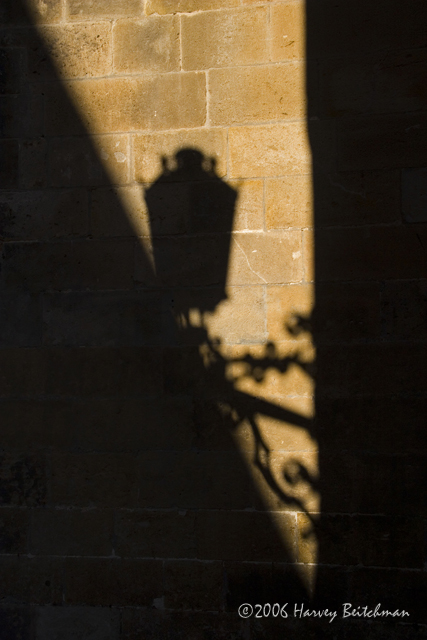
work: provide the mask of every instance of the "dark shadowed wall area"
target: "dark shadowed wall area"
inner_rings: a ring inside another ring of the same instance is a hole
[[[316,412],[319,447],[319,471],[322,512],[319,527],[319,563],[317,594],[322,602],[351,602],[355,605],[377,605],[392,611],[406,609],[411,615],[404,619],[360,620],[351,631],[345,624],[342,637],[417,638],[426,637],[426,519],[427,442],[426,419],[427,236],[426,177],[427,152],[426,85],[427,9],[425,3],[324,1],[307,2],[307,80],[309,124],[313,157],[316,301],[312,330],[317,348]]]
[[[0,230],[2,242],[0,288],[0,640],[254,640],[282,638],[426,638],[425,612],[426,354],[427,141],[425,56],[427,11],[420,2],[393,8],[390,3],[260,0],[7,0],[0,8]],[[409,618],[341,619],[343,603],[410,612]],[[257,604],[280,604],[276,618],[268,608],[256,619]],[[237,612],[243,602],[255,608],[246,620]],[[326,609],[337,612],[337,619],[313,617]]]

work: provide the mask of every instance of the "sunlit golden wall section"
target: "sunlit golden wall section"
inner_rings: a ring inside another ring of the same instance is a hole
[[[176,312],[174,321],[185,342],[189,327],[204,329],[206,338],[196,346],[208,370],[211,361],[222,357],[226,387],[258,402],[252,421],[234,406],[225,402],[224,415],[232,416],[232,437],[260,499],[258,510],[269,510],[274,531],[278,532],[291,562],[300,568],[306,586],[314,576],[316,545],[313,525],[320,511],[320,497],[315,489],[317,477],[317,445],[309,426],[313,411],[313,367],[315,356],[309,322],[313,301],[313,235],[311,157],[306,124],[305,66],[305,9],[303,1],[205,0],[114,0],[47,2],[27,2],[43,41],[63,83],[46,82],[46,128],[51,139],[52,185],[82,186],[81,166],[88,154],[76,128],[67,120],[65,102],[72,101],[112,184],[90,185],[90,230],[94,239],[109,239],[122,236],[121,213],[111,203],[114,192],[158,278],[154,237],[145,195],[167,167],[169,172],[177,170],[176,152],[189,147],[203,154],[204,171],[210,171],[237,194],[226,274],[226,294],[210,308],[190,299],[176,305],[187,312]],[[160,235],[180,237],[185,234],[170,208]],[[134,276],[137,287],[166,287],[157,279],[148,284],[137,267]],[[44,62],[34,51],[30,64],[43,82]],[[185,297],[186,274],[183,270],[181,283],[173,285],[175,298]],[[192,473],[191,463],[186,463],[177,473]],[[150,480],[154,497],[157,479],[154,471]]]

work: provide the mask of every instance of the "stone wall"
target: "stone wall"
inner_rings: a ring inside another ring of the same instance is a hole
[[[396,55],[396,33],[378,10],[365,8],[377,28],[356,20],[353,3],[234,0],[31,0],[6,4],[0,11],[0,208],[2,233],[0,383],[2,424],[0,503],[1,623],[6,638],[125,640],[168,638],[268,638],[333,632],[367,634],[366,628],[291,618],[241,620],[236,612],[240,603],[275,603],[341,610],[341,602],[411,610],[410,623],[423,622],[425,505],[424,366],[424,154],[423,29],[412,44],[411,16],[401,13],[400,25],[408,30]],[[393,620],[393,633],[419,633]],[[397,99],[394,84],[407,60]],[[374,638],[385,631],[377,625],[368,629]]]

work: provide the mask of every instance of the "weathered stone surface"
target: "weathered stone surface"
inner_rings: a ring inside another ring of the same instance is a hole
[[[227,281],[229,285],[262,284],[299,282],[302,278],[302,256],[301,233],[300,229],[280,232],[273,232],[268,234],[256,233],[247,234],[239,233],[233,233],[230,249],[230,261]]]
[[[229,129],[230,161],[230,173],[233,178],[244,177],[273,177],[285,174],[306,174],[310,172],[310,151],[306,127],[304,123],[294,123],[247,127],[237,127]]]
[[[273,4],[270,10],[271,47],[272,53],[272,60],[276,61],[285,60],[301,59],[305,58],[306,34],[305,14],[306,8],[303,2],[299,1],[297,2],[278,4]]]
[[[183,69],[188,70],[206,69],[215,67],[257,64],[268,61],[267,46],[267,10],[264,6],[251,9],[241,9],[219,12],[196,13],[192,16],[183,16],[182,21],[182,39]]]
[[[45,26],[41,28],[42,44],[38,43],[37,47],[32,48],[29,65],[33,78],[51,78],[53,74],[58,74],[64,78],[79,78],[108,75],[111,71],[111,27],[109,23],[93,23],[89,24]]]
[[[206,81],[204,73],[172,73],[158,76],[130,77],[115,77],[68,84],[67,87],[81,109],[82,123],[93,133],[125,132],[143,130],[157,130],[199,127],[205,125],[206,115]]]
[[[304,79],[304,68],[299,62],[290,64],[269,66],[258,66],[239,68],[211,70],[209,74],[209,88],[210,92],[209,113],[210,122],[213,126],[240,123],[267,122],[271,120],[284,120],[303,116],[305,112]]]
[[[163,72],[180,71],[179,24],[178,19],[173,17],[153,17],[142,21],[138,21],[126,19],[117,21],[114,27],[113,34],[114,47],[113,51],[114,59],[114,72],[119,73]]]
[[[236,231],[248,230],[253,231],[261,231],[264,226],[264,184],[262,180],[235,180],[228,183],[237,192],[237,199],[235,207],[233,223],[233,230]]]
[[[286,176],[282,178],[271,179],[266,181],[266,225],[267,229],[277,229],[293,227],[301,228],[313,225],[313,197],[312,180],[310,175],[297,175],[293,176]]]

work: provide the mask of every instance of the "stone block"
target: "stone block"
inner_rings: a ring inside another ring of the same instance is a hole
[[[194,609],[211,611],[221,609],[223,605],[223,573],[222,562],[206,562],[182,560],[172,560],[165,562],[165,589],[164,596],[165,607],[169,609],[188,610]]]
[[[198,129],[194,131],[186,131],[136,134],[132,137],[134,164],[134,179],[138,182],[151,183],[161,176],[164,169],[162,165],[162,158],[166,156],[168,169],[174,171],[177,167],[176,154],[183,149],[193,149],[198,151],[204,156],[202,164],[204,171],[210,170],[212,158],[215,164],[214,169],[217,176],[222,178],[226,175],[227,169],[226,159],[227,155],[227,133],[225,129]],[[170,179],[174,179],[173,172]],[[175,178],[179,180],[179,174]]]
[[[228,183],[235,191],[237,195],[233,221],[233,231],[240,231],[247,230],[254,231],[261,231],[264,227],[264,182],[261,180],[243,180],[237,181],[235,180]]]
[[[35,240],[51,239],[60,236],[87,236],[88,229],[87,193],[82,189],[65,190],[41,190],[26,192],[0,192],[0,222],[3,239]]]
[[[319,230],[316,234],[316,258],[317,270],[316,277],[319,281],[323,280],[390,279],[407,279],[425,277],[425,260],[423,248],[423,243],[425,231],[421,224],[412,226],[381,227],[342,229],[328,229]],[[393,254],[393,261],[389,259]]]
[[[79,558],[70,558],[65,560],[65,603],[75,605],[79,604],[93,606],[153,606],[156,600],[163,596],[162,575],[162,562],[155,560],[141,560],[135,559],[125,560],[105,558],[101,559]]]
[[[378,282],[355,283],[319,283],[316,287],[317,305],[314,313],[313,324],[317,343],[326,342],[345,342],[364,339],[379,339],[381,328],[380,295],[380,288]]]
[[[421,521],[414,519],[398,518],[370,515],[335,515],[325,514],[320,521],[318,532],[318,541],[322,550],[322,559],[325,564],[371,566],[420,568],[423,562],[423,535]],[[310,562],[310,556],[308,546],[308,540],[301,539],[299,543],[300,555],[300,562]],[[336,541],[338,537],[344,544],[337,547]],[[303,514],[298,514],[299,521],[304,518]]]
[[[47,509],[35,509],[32,513],[30,544],[30,553],[34,555],[49,556],[53,555],[60,556],[108,556],[112,554],[112,542],[113,522],[112,513],[107,511],[95,510],[86,511],[61,509],[57,510]]]
[[[205,325],[212,340],[213,336],[226,343],[257,343],[265,341],[265,329],[264,288],[259,286],[251,286],[247,287],[228,287],[226,293],[226,298],[222,301],[211,311],[205,315]],[[181,292],[173,297],[179,297],[178,305],[191,309],[197,299],[194,290]]]
[[[120,610],[107,607],[72,607],[68,606],[50,607],[38,607],[35,628],[35,640],[55,640],[59,637],[64,640],[76,640],[80,638],[87,640],[118,640],[120,633]]]
[[[295,123],[245,127],[236,127],[229,130],[230,173],[232,178],[247,177],[273,177],[285,174],[293,175],[298,174],[309,174],[311,170],[311,155],[306,127],[304,123],[296,122]]]
[[[209,90],[210,94],[209,109],[209,120],[212,125],[226,125],[251,123],[302,117],[305,113],[304,68],[300,63],[290,63],[284,65],[243,67],[211,70],[209,74]]]
[[[295,514],[273,514],[262,512],[250,512],[200,511],[197,518],[197,537],[199,546],[198,557],[204,559],[230,561],[293,562],[295,558],[295,542],[290,549],[286,549],[276,527],[283,528],[289,533],[289,539],[295,539],[296,523]]]
[[[146,451],[138,455],[139,481],[138,503],[141,508],[181,509],[198,509],[208,507],[212,509],[247,509],[260,504],[247,471],[239,455],[232,451],[208,451],[204,452],[190,451]]]
[[[317,401],[316,412],[317,430],[325,453],[330,452],[356,449],[360,438],[360,424],[366,425],[363,440],[365,450],[369,452],[378,452],[389,455],[398,452],[403,455],[416,453],[425,454],[427,450],[427,446],[420,436],[426,401],[422,399],[394,397],[374,398],[346,398],[341,400],[322,397]],[[404,512],[410,515],[414,507],[408,503],[410,510]],[[384,433],[390,434],[390,438],[384,438]],[[401,428],[405,423],[405,429]],[[422,508],[417,505],[417,509]]]
[[[337,2],[328,0],[320,5],[314,2],[309,5],[307,12],[307,29],[311,36],[308,45],[310,53],[322,51],[323,56],[360,56],[365,53],[394,50],[393,43],[399,40],[399,48],[403,50],[425,46],[424,34],[427,21],[424,4],[420,0],[416,0],[411,12],[404,5],[396,4],[393,13],[389,11],[390,4],[385,0],[381,0],[374,4],[366,0],[362,0],[358,3],[350,5],[344,0]],[[417,15],[416,25],[413,22],[412,15]]]
[[[45,408],[43,400],[38,400],[21,398],[17,398],[19,389],[14,389],[12,393],[15,398],[3,399],[1,403],[3,440],[4,448],[11,453],[18,454],[23,451],[30,453],[36,452],[52,445],[52,426],[48,420],[45,420]]]
[[[312,325],[301,325],[300,319],[310,322],[314,303],[314,290],[312,286],[308,284],[296,284],[292,285],[270,286],[267,289],[267,323],[268,339],[275,343],[286,341],[299,340],[310,336],[309,327]]]
[[[41,605],[47,604],[60,605],[63,601],[63,574],[62,559],[56,558],[32,558],[24,555],[22,556],[0,556],[0,567],[3,578],[0,587],[0,596],[3,601],[15,602],[24,604]]]
[[[21,85],[22,72],[24,60],[24,52],[22,49],[12,48],[0,48],[0,95],[15,94],[20,93]]]
[[[21,413],[15,403],[4,403],[7,425],[15,414],[17,426],[22,434],[22,441],[28,442],[28,434],[22,424],[22,415],[27,404],[27,414],[32,410],[35,414],[32,423],[34,434],[33,447],[52,446],[57,449],[71,453],[78,451],[84,453],[96,451],[100,453],[131,453],[142,450],[187,449],[191,447],[194,434],[191,399],[185,398],[163,398],[160,405],[157,396],[150,395],[142,386],[140,397],[112,398],[65,398],[53,400],[45,400],[40,403],[43,410],[44,427],[38,424],[39,414],[35,411],[40,407],[32,403],[22,403]],[[15,445],[18,435],[14,439],[6,432],[7,441]]]
[[[127,184],[129,175],[129,162],[128,135],[107,135],[105,136],[96,136],[90,140],[87,136],[75,137],[53,138],[50,143],[50,171],[52,186],[57,187],[94,186],[109,184]]]
[[[270,179],[266,181],[266,225],[267,229],[277,229],[295,227],[301,228],[314,225],[313,215],[314,213],[312,178],[308,175],[292,175],[280,178]]]
[[[405,347],[400,344],[370,344],[355,346],[346,346],[345,349],[339,346],[319,347],[318,358],[317,387],[319,395],[329,395],[337,397],[346,397],[356,394],[373,397],[378,396],[389,396],[397,393],[402,395],[409,394],[418,394],[422,392],[426,371],[426,365],[423,359],[425,355],[424,345],[421,343],[417,346],[410,344]],[[321,362],[328,362],[328,366],[322,366]]]
[[[33,348],[21,349],[23,348],[4,348],[0,350],[0,396],[4,398],[11,397],[15,397],[36,396],[43,392],[46,380],[45,358],[41,349]]]
[[[344,172],[322,176],[316,183],[317,198],[316,207],[316,226],[340,226],[397,222],[401,220],[400,203],[400,171],[393,170],[391,171],[366,171]]]
[[[71,397],[78,396],[87,397],[102,396],[100,397],[122,396],[127,397],[158,394],[162,388],[162,361],[158,348],[138,347],[110,347],[100,348],[55,348],[45,349],[42,356],[32,352],[24,358],[11,357],[10,350],[6,350],[1,362],[5,377],[5,394],[9,391],[10,386],[6,384],[7,377],[11,378],[9,371],[13,367],[12,371],[24,363],[27,369],[29,379],[33,376],[32,387],[26,381],[26,377],[21,372],[12,388],[30,389],[30,393],[35,394],[41,386],[47,395]],[[40,377],[35,376],[33,367],[38,367]],[[7,368],[5,361],[11,363]]]
[[[148,214],[144,196],[144,191],[140,185],[113,188],[109,187],[93,189],[91,193],[90,211],[91,223],[91,230],[94,236],[100,237],[105,236],[121,237],[148,236],[150,232]]]
[[[27,94],[0,96],[0,107],[2,115],[2,137],[7,138],[18,138],[22,139],[27,137],[40,136],[43,134],[43,100],[41,95],[35,92],[25,93]],[[25,145],[27,141],[22,142]]]
[[[2,506],[24,506],[31,507],[44,505],[47,498],[47,466],[45,457],[41,454],[26,454],[22,455],[4,453],[0,459],[0,475],[2,483],[2,489],[0,497],[0,502]]]
[[[21,186],[25,189],[31,189],[43,187],[47,186],[47,147],[46,140],[42,138],[37,139],[23,140],[20,147],[20,162]]]
[[[81,347],[133,346],[161,344],[164,332],[162,306],[162,299],[157,292],[116,291],[118,292],[80,293],[69,293],[48,295],[44,296],[44,329],[43,340],[46,345]]]
[[[337,132],[337,165],[340,170],[348,171],[361,170],[377,170],[421,167],[425,165],[425,149],[427,141],[427,119],[423,113],[415,114],[410,113],[343,119],[338,123]]]
[[[178,18],[172,17],[154,17],[139,21],[127,19],[116,21],[113,32],[113,40],[114,72],[123,74],[149,72],[156,73],[163,73],[180,70],[180,60],[179,27]]]
[[[147,15],[151,15],[156,13],[162,15],[180,13],[190,13],[196,11],[203,11],[237,7],[239,4],[239,0],[204,0],[203,6],[196,0],[147,0],[145,10]]]
[[[419,281],[395,282],[386,282],[381,293],[381,307],[383,323],[383,334],[389,340],[425,340],[427,328],[424,321],[427,311],[426,307],[427,299],[427,285],[426,280],[417,280]]]
[[[385,56],[381,52],[375,56],[363,57],[356,60],[344,58],[323,62],[321,66],[320,112],[323,116],[332,117],[352,116],[370,113],[382,114],[391,113],[408,113],[422,109],[426,97],[422,78],[425,76],[427,63],[426,51],[422,49],[402,52],[390,52]]]
[[[5,638],[19,638],[23,640],[26,640],[31,637],[33,626],[33,622],[34,614],[30,606],[26,605],[7,604],[0,607],[0,623],[3,634]]]
[[[206,79],[204,73],[169,73],[156,76],[148,75],[136,77],[116,77],[70,83],[66,85],[79,107],[83,124],[92,133],[124,132],[146,130],[159,130],[179,128],[190,128],[204,126],[206,118]]]
[[[132,240],[110,241],[97,241],[86,240],[79,242],[7,243],[3,253],[3,286],[35,292],[40,291],[94,289],[92,290],[131,289],[133,284],[132,276],[134,267],[133,244]]]
[[[16,189],[19,185],[19,142],[16,140],[0,140],[0,183],[1,189]]]
[[[52,475],[50,480],[51,486],[51,500],[54,505],[63,506],[88,507],[96,506],[101,507],[135,507],[137,498],[136,465],[136,457],[128,454],[81,454],[53,453],[51,460]]]
[[[26,293],[18,293],[2,292],[0,295],[0,325],[1,329],[0,342],[0,347],[33,347],[41,344],[42,337],[41,314],[40,299],[36,296]]]
[[[54,79],[58,76],[62,78],[79,78],[109,75],[111,71],[111,26],[108,22],[99,23],[70,25],[58,25],[44,26],[39,29],[42,40],[36,40],[35,45],[29,49],[29,69],[32,79]]]
[[[122,511],[117,514],[115,530],[115,554],[122,557],[194,558],[196,554],[196,543],[194,530],[195,522],[195,512],[185,510],[175,511],[168,511],[136,510],[134,511]]]
[[[29,511],[26,509],[0,508],[0,554],[26,554],[28,550]]]
[[[299,229],[279,232],[263,233],[236,233],[232,235],[227,281],[227,285],[266,284],[300,282],[303,276],[302,265],[302,256],[301,233]]]
[[[404,169],[402,172],[402,210],[404,221],[411,223],[421,223],[427,221],[427,168],[415,168],[413,169]]]
[[[267,44],[267,7],[256,7],[251,9],[243,8],[229,11],[211,12],[202,12],[182,17],[182,65],[185,70],[198,70],[226,66],[259,64],[268,61]]]
[[[93,20],[99,18],[106,19],[133,16],[139,16],[142,12],[142,8],[140,0],[104,0],[100,2],[96,0],[68,0],[67,12],[69,20]]]
[[[270,17],[271,45],[271,57],[273,61],[304,59],[306,55],[305,44],[306,46],[306,31],[305,4],[300,1],[296,2],[272,5]]]

